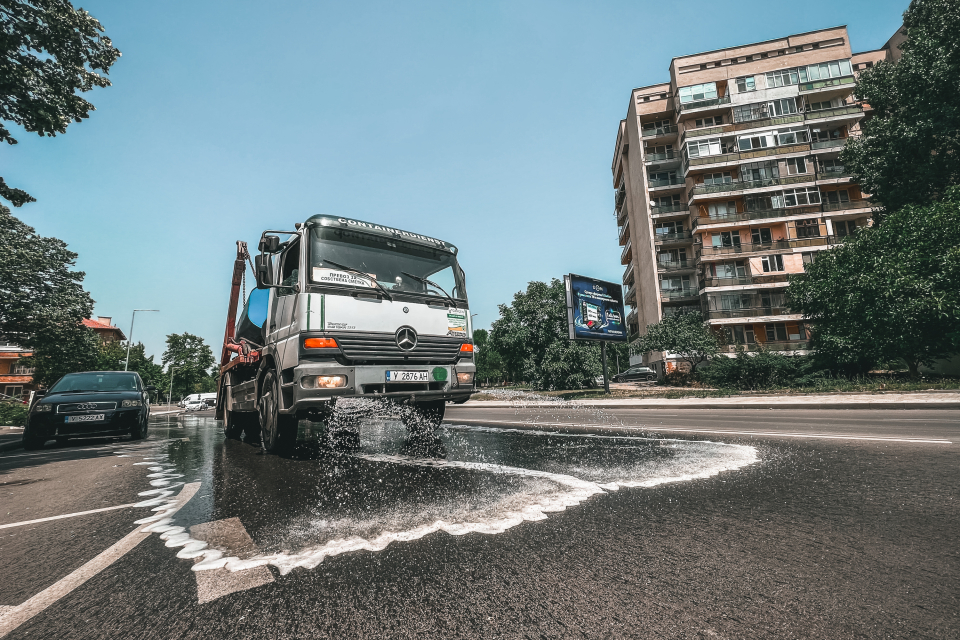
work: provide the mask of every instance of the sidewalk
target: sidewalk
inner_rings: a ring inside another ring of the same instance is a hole
[[[647,409],[882,409],[937,409],[960,410],[960,392],[939,392],[932,392],[851,394],[847,393],[810,395],[758,395],[703,398],[675,398],[592,399],[564,401],[538,396],[505,401],[471,400],[460,406],[474,408],[501,408],[523,406],[549,406],[564,403],[576,406]]]

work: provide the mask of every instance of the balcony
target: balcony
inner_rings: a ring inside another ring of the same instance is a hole
[[[810,146],[812,150],[828,149],[833,148],[842,147],[848,138],[839,138],[837,139],[813,142]]]
[[[701,226],[730,224],[745,221],[772,219],[820,213],[821,209],[819,205],[807,205],[790,208],[758,210],[711,216],[699,216],[693,219],[693,230]]]
[[[667,187],[683,186],[686,183],[683,177],[678,176],[673,178],[659,179],[648,179],[648,188],[652,190]]]
[[[668,125],[666,126],[653,129],[642,130],[642,138],[654,138],[672,136],[676,135],[678,130],[676,125]]]
[[[624,225],[619,227],[619,245],[624,247],[629,240],[629,220],[626,220]]]
[[[669,233],[661,233],[655,234],[655,244],[660,245],[676,243],[688,243],[692,241],[692,233],[689,231],[681,231],[683,232]]]
[[[838,180],[843,178],[847,178],[851,177],[851,173],[843,169],[839,170],[835,170],[818,172],[817,177],[818,180]]]
[[[617,189],[615,196],[615,209],[618,213],[620,211],[625,200],[626,192],[624,188]]]
[[[738,318],[791,315],[791,310],[786,307],[769,307],[759,307],[735,309],[723,310],[710,310],[706,313],[709,319]]]
[[[633,265],[628,265],[623,274],[622,281],[624,285],[628,285],[634,282],[635,275]]]
[[[677,151],[672,150],[661,153],[654,153],[646,154],[644,158],[646,163],[657,162],[661,162],[679,159],[680,155]]]
[[[747,275],[740,277],[731,278],[709,277],[701,278],[698,288],[702,291],[707,288],[730,286],[740,286],[775,283],[787,283],[790,274],[783,272],[776,273]]]
[[[762,343],[759,342],[741,345],[724,345],[720,347],[720,353],[735,353],[738,346],[742,346],[747,352],[757,351],[761,346],[769,351],[776,351],[780,352],[789,351],[803,351],[811,349],[809,341],[769,341]]]
[[[651,207],[651,218],[668,217],[674,217],[680,214],[688,215],[689,211],[686,205],[682,203],[674,205],[658,207],[657,206]]]
[[[706,257],[756,253],[769,251],[818,246],[825,246],[838,243],[834,236],[820,236],[816,237],[780,240],[769,243],[743,243],[739,245],[723,246],[716,246],[704,245],[701,250],[701,256]]]
[[[864,199],[859,199],[846,202],[830,203],[822,203],[822,210],[825,212],[834,212],[864,209],[873,209],[876,204]]]
[[[800,95],[815,93],[823,91],[835,90],[836,88],[854,84],[856,79],[852,76],[841,77],[802,83],[798,86]]]
[[[661,301],[667,302],[690,298],[699,298],[699,292],[691,287],[682,289],[662,290],[660,292]]]
[[[636,287],[628,287],[624,296],[624,300],[625,304],[630,305],[636,305],[637,301],[636,294]]]
[[[702,100],[679,104],[679,111],[685,113],[719,107],[730,103],[730,96],[725,96],[712,99]]]
[[[681,140],[685,140],[689,138],[708,136],[715,136],[752,129],[802,122],[804,118],[803,114],[771,117],[742,121],[736,123],[717,126],[685,130]]]
[[[688,193],[688,201],[698,196],[716,193],[724,193],[736,191],[742,191],[767,187],[812,182],[816,181],[816,176],[811,174],[781,177],[750,181],[733,181],[714,184],[696,184]]]
[[[629,265],[632,261],[632,244],[630,240],[628,240],[622,252],[621,257],[621,265]]]
[[[679,271],[694,268],[695,264],[693,260],[687,260],[683,260],[669,261],[670,262],[658,261],[657,264],[658,271],[663,272]]]
[[[812,120],[829,119],[833,119],[852,115],[860,118],[863,114],[863,108],[858,105],[848,105],[840,107],[804,112],[804,119],[808,121]]]
[[[21,365],[14,365],[10,371],[10,375],[33,375],[35,372],[35,368],[33,367]]]

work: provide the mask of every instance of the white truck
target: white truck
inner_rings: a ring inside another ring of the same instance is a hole
[[[346,218],[317,215],[297,225],[294,231],[264,231],[253,267],[257,284],[245,304],[240,319],[236,319],[240,288],[249,258],[244,242],[238,242],[217,395],[217,417],[222,419],[227,437],[258,433],[267,451],[289,448],[307,433],[324,433],[336,442],[357,443],[358,404],[353,398],[378,399],[395,410],[410,431],[431,431],[442,422],[446,402],[464,403],[474,391],[475,370],[471,321],[463,272],[458,263],[456,247],[438,239],[376,224]]]

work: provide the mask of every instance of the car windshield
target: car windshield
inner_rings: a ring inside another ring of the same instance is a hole
[[[105,392],[126,391],[138,391],[139,387],[135,374],[120,372],[86,372],[84,373],[68,374],[63,377],[50,389],[49,393],[57,393],[83,391]]]
[[[460,300],[467,300],[463,274],[453,253],[439,249],[393,238],[359,232],[355,230],[317,226],[312,230],[310,282],[321,285],[372,288],[377,288],[371,279],[390,292],[396,292],[445,297],[444,293]],[[348,271],[345,267],[358,271],[368,277]],[[436,284],[424,283],[423,278]]]

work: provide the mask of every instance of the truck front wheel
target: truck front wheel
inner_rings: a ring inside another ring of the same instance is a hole
[[[262,441],[264,449],[269,452],[278,452],[292,447],[293,441],[296,436],[296,416],[279,414],[279,406],[280,392],[279,379],[273,369],[267,371],[262,383],[261,392],[258,405]]]

